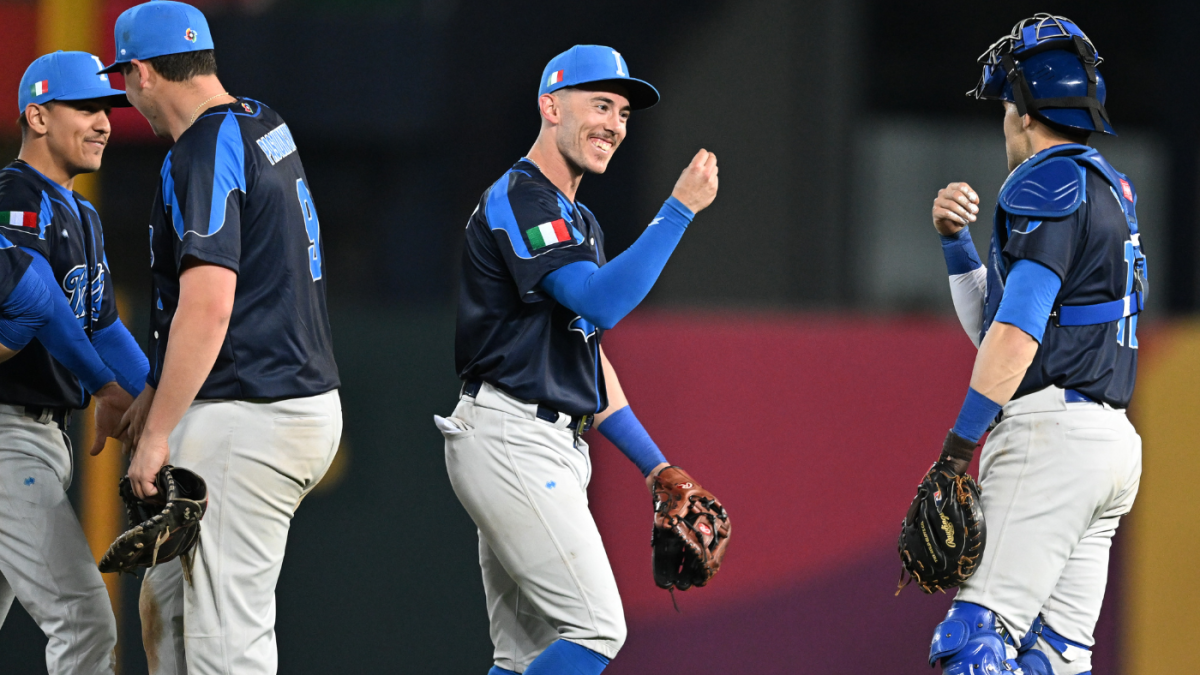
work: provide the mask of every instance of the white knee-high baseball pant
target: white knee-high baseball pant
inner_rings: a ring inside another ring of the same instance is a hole
[[[15,596],[47,636],[46,661],[49,675],[112,675],[117,637],[116,621],[106,589],[79,522],[65,493],[72,480],[73,459],[66,437],[54,423],[44,424],[24,416],[22,407],[0,404],[0,625],[4,620]]]
[[[523,402],[485,383],[475,398],[463,396],[450,419],[437,422],[446,440],[447,469],[455,492],[478,528],[480,558],[496,666],[522,673],[543,650],[557,639],[566,639],[613,659],[625,641],[626,631],[621,600],[601,538],[589,509],[586,490],[591,469],[587,443],[574,437],[565,414],[555,424],[536,418],[537,405]]]
[[[1091,647],[1106,586],[1110,546],[1121,516],[1129,512],[1137,495],[1141,471],[1141,440],[1123,411],[1095,403],[1066,403],[1062,389],[1051,387],[1006,404],[1001,421],[983,447],[980,468],[982,504],[988,538],[979,568],[962,586],[956,599],[981,605],[995,612],[1007,630],[1018,638],[1026,633],[1038,614],[1062,637]],[[1056,675],[1070,675],[1090,670],[1090,652],[1075,650],[1065,659],[1043,641],[1038,647],[1054,661]]]
[[[185,581],[180,559],[150,569],[143,580],[140,604],[144,645],[151,675],[272,675],[277,672],[278,658],[275,634],[275,587],[281,570],[291,519],[302,498],[322,479],[336,452],[342,431],[341,408],[337,390],[316,396],[263,403],[240,401],[200,401],[193,403],[169,439],[172,464],[193,470],[207,482],[210,503],[201,524],[199,543],[192,555],[191,584]]]

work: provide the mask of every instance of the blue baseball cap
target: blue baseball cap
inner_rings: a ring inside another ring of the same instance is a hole
[[[143,60],[172,54],[215,49],[207,22],[202,12],[191,5],[170,0],[153,0],[126,10],[120,14],[115,24],[115,62],[100,72],[114,72],[133,59]]]
[[[544,70],[538,96],[568,87],[607,82],[619,82],[626,89],[632,110],[644,109],[654,105],[661,99],[658,91],[646,81],[629,77],[629,69],[620,53],[608,47],[595,45],[577,45],[551,59]]]
[[[29,65],[20,82],[18,94],[19,110],[22,114],[30,103],[43,104],[52,101],[102,100],[113,107],[126,107],[130,105],[123,90],[112,88],[107,74],[98,74],[97,70],[102,64],[99,58],[89,53],[76,51],[57,51],[38,58]]]

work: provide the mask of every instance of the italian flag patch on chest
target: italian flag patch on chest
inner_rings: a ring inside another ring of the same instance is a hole
[[[564,219],[558,219],[551,222],[544,223],[526,231],[532,251],[572,239]]]
[[[38,217],[37,213],[29,212],[18,212],[14,211],[6,212],[0,211],[0,224],[19,227],[25,227],[33,229],[38,229]]]

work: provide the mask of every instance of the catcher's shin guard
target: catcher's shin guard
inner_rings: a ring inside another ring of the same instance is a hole
[[[1025,671],[1025,675],[1091,675],[1091,648],[1063,637],[1047,625],[1040,614],[1035,620],[1030,630],[1021,640],[1017,661]],[[1055,653],[1047,653],[1036,647],[1039,638],[1053,649]]]
[[[1021,666],[1014,660],[1006,658],[1006,638],[999,632],[995,614],[984,607],[973,603],[955,601],[952,605],[945,620],[938,626],[932,641],[929,662],[932,667],[940,659],[944,675],[998,675],[1004,672],[1021,673]]]

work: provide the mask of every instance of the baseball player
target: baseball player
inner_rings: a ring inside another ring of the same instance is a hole
[[[98,453],[143,385],[148,361],[118,317],[100,220],[92,205],[72,189],[76,175],[98,170],[110,132],[108,113],[113,106],[128,106],[125,95],[95,71],[102,65],[96,57],[82,52],[57,52],[37,58],[24,73],[18,93],[22,142],[19,158],[0,171],[0,255],[9,269],[0,271],[0,291],[8,291],[0,318],[0,357],[9,357],[0,366],[0,622],[16,597],[48,637],[46,656],[48,673],[112,673],[117,632],[110,600],[66,491],[73,477],[73,455],[65,430],[72,412],[87,406],[91,395],[96,399],[96,440],[90,453]]]
[[[1009,176],[1000,191],[987,266],[978,259],[967,226],[978,219],[978,193],[965,182],[952,183],[940,191],[931,212],[946,256],[954,303],[963,326],[979,349],[965,402],[941,456],[962,475],[983,433],[998,419],[982,450],[980,474],[987,543],[977,570],[962,586],[948,615],[934,635],[929,662],[941,661],[945,673],[956,675],[1010,670],[1032,675],[1090,673],[1093,636],[1105,588],[1110,544],[1121,517],[1130,510],[1139,487],[1142,442],[1124,413],[1133,393],[1137,361],[1137,316],[1143,305],[1146,262],[1140,245],[1133,184],[1086,143],[1091,133],[1113,134],[1104,105],[1106,90],[1095,46],[1074,23],[1062,17],[1040,14],[1022,21],[983,55],[983,77],[971,96],[1002,101]]]
[[[209,504],[194,554],[151,569],[143,580],[141,605],[144,640],[151,673],[257,675],[277,672],[274,589],[281,569],[290,522],[301,500],[322,479],[338,447],[343,423],[326,305],[323,247],[317,211],[293,137],[280,115],[257,101],[228,95],[218,79],[212,37],[203,14],[188,4],[156,0],[124,11],[115,22],[116,62],[104,70],[124,72],[129,99],[160,136],[175,141],[164,162],[150,225],[153,298],[147,386],[125,416],[125,437],[134,449],[128,475],[139,498],[155,494],[154,477],[166,462],[192,470],[208,483]]]
[[[696,213],[712,203],[718,187],[716,156],[701,149],[683,173],[662,209],[632,247],[610,262],[605,258],[603,234],[594,215],[574,198],[584,173],[602,173],[625,137],[629,112],[654,106],[660,95],[649,83],[631,77],[622,55],[607,47],[580,44],[553,58],[543,71],[538,100],[542,128],[531,150],[485,192],[467,226],[456,337],[456,368],[465,385],[451,418],[434,417],[446,440],[446,461],[453,489],[478,528],[480,558],[494,650],[492,674],[600,673],[623,645],[626,633],[620,598],[601,538],[588,508],[586,489],[591,476],[588,444],[580,437],[593,424],[634,462],[649,481],[668,464],[630,408],[614,370],[600,348],[601,337],[645,297]]]

